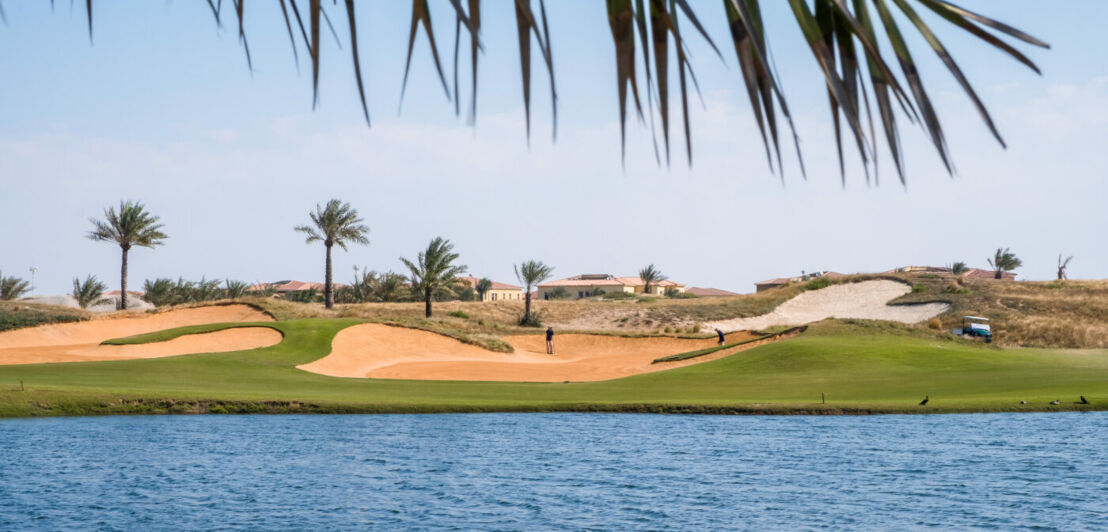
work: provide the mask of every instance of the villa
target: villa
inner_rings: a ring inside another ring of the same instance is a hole
[[[583,274],[538,285],[537,295],[539,299],[549,300],[555,297],[555,291],[562,289],[571,297],[580,298],[590,297],[615,292],[622,292],[630,294],[644,294],[645,282],[640,277],[619,277],[608,274]],[[671,289],[682,294],[685,290],[684,284],[668,280],[651,283],[650,290],[650,295],[664,296]]]
[[[484,294],[482,301],[510,301],[523,300],[524,296],[522,287],[500,282],[492,281],[491,287]],[[475,290],[481,278],[467,276],[457,277],[462,282],[467,284]]]

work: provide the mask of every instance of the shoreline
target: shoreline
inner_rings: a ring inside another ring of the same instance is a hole
[[[1016,413],[1056,413],[1108,411],[1108,404],[1014,405],[1010,407],[984,406],[911,406],[804,404],[754,404],[720,405],[629,403],[601,404],[578,403],[519,405],[452,405],[428,404],[328,403],[281,400],[254,400],[184,399],[144,397],[120,398],[110,402],[90,396],[51,401],[34,393],[21,402],[13,399],[28,392],[0,393],[0,420],[51,417],[94,417],[120,415],[240,415],[254,414],[275,415],[310,414],[326,415],[373,414],[397,414],[582,413],[692,415],[781,416],[836,416],[915,415]]]

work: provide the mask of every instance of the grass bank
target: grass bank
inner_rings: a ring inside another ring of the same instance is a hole
[[[285,341],[267,348],[239,352],[124,361],[0,366],[0,417],[170,413],[353,413],[546,411],[790,414],[853,414],[1081,410],[1108,409],[1108,351],[1074,351],[1031,349],[1001,349],[963,341],[918,336],[910,332],[838,322],[817,324],[798,337],[754,348],[723,359],[666,371],[594,383],[520,383],[381,380],[332,378],[296,370],[295,366],[326,356],[335,333],[363,319],[305,319],[263,324],[281,331]],[[126,341],[154,341],[197,332],[198,328],[183,328]],[[1087,396],[1092,405],[1075,404],[1079,395]],[[917,404],[925,394],[932,398],[926,407]]]

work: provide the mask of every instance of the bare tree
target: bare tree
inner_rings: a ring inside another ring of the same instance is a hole
[[[1063,260],[1062,256],[1060,253],[1058,257],[1057,276],[1057,280],[1064,280],[1068,279],[1067,270],[1070,261],[1075,257],[1071,256],[1067,257]]]

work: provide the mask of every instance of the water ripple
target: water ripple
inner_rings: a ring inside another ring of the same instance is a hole
[[[580,414],[474,415],[116,417],[0,421],[0,530],[33,529],[104,530],[196,529],[223,530],[334,529],[338,530],[391,529],[505,530],[520,529],[881,529],[1108,530],[1108,413],[927,416],[825,417],[725,417]]]

